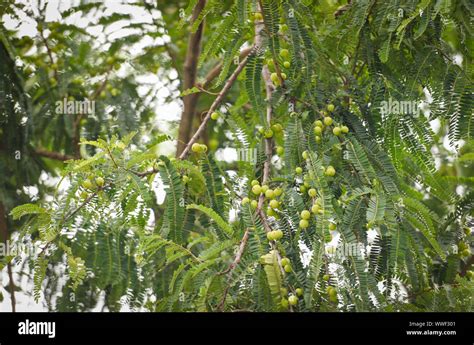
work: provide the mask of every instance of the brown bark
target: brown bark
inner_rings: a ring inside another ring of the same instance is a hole
[[[35,152],[38,155],[43,157],[52,159],[57,160],[64,161],[72,159],[74,159],[74,157],[69,155],[63,154],[56,152],[49,151],[42,149],[36,149]]]
[[[195,85],[197,74],[197,67],[200,50],[203,28],[203,22],[201,22],[196,32],[190,33],[184,66],[183,81],[183,91],[191,88]],[[199,97],[199,93],[189,94],[190,95],[183,96],[183,110],[179,127],[177,149],[177,156],[179,156],[183,150],[190,137],[195,116],[197,103]],[[199,0],[193,11],[191,23],[193,22],[198,18],[206,3],[206,0]]]

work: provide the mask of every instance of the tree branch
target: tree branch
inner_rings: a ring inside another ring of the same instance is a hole
[[[184,64],[183,75],[183,91],[191,88],[195,85],[197,73],[197,67],[204,24],[204,22],[201,22],[196,32],[189,34],[189,40]],[[193,122],[195,116],[196,108],[199,97],[197,93],[193,93],[183,97],[183,110],[179,127],[178,134],[177,155],[178,157],[184,148],[184,143],[188,141],[191,134]],[[197,19],[204,8],[207,0],[199,0],[193,11],[191,22],[192,23]]]
[[[74,157],[69,155],[63,154],[57,152],[49,151],[40,148],[33,151],[38,155],[47,158],[61,161],[65,161],[69,160],[74,159]]]

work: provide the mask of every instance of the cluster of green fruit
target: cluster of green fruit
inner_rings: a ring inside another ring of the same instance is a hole
[[[303,289],[299,288],[295,289],[295,294],[291,293],[289,294],[287,289],[286,288],[282,288],[280,293],[284,296],[288,296],[288,298],[283,297],[281,301],[281,304],[283,308],[287,309],[290,305],[293,306],[297,305],[300,297],[303,295]]]
[[[279,123],[275,123],[269,128],[264,129],[266,128],[261,127],[258,129],[259,133],[263,135],[266,139],[268,139],[272,138],[275,134],[279,134],[283,133],[283,126]]]
[[[273,216],[277,218],[279,216],[273,211],[281,207],[280,202],[275,199],[282,195],[283,191],[282,189],[278,187],[274,189],[270,189],[267,185],[260,186],[260,182],[254,179],[251,183],[252,188],[251,189],[252,194],[257,198],[263,194],[267,202],[268,200],[268,207],[266,212],[268,216]],[[253,209],[256,209],[258,205],[258,200],[252,200],[248,197],[244,197],[242,200],[242,205],[250,204]],[[280,238],[275,238],[276,241]]]
[[[469,257],[471,254],[470,248],[469,248],[468,244],[464,243],[465,242],[460,242],[459,244],[458,242],[458,247],[459,253],[461,257]]]
[[[276,61],[272,58],[266,59],[266,63],[270,71],[272,71],[271,75],[270,76],[271,80],[275,86],[280,86],[281,84],[282,79],[283,81],[287,79],[287,75],[285,72],[279,71],[281,73],[277,73],[275,66]],[[288,49],[281,49],[279,53],[279,55],[283,60],[282,64],[281,64],[285,69],[289,69],[291,66],[291,62],[289,61],[290,55]],[[288,26],[284,25],[286,26],[281,26],[281,29],[286,27],[286,31]]]
[[[325,110],[320,113],[323,115],[323,121],[319,120],[315,121],[314,133],[316,142],[320,142],[323,133],[325,128],[330,126],[333,124],[333,120]],[[334,126],[332,132],[336,136],[340,136],[349,132],[349,128],[344,125],[340,126]],[[331,113],[334,112],[335,107],[332,103],[327,106],[327,110]]]
[[[86,179],[82,182],[82,186],[85,190],[82,191],[80,195],[83,199],[86,199],[89,195],[88,191],[86,190],[91,190],[100,189],[104,186],[105,182],[104,178],[100,177],[96,177],[93,175],[89,175],[87,179]]]
[[[204,144],[195,143],[191,146],[191,150],[196,153],[203,153],[207,152],[208,149],[206,145]]]

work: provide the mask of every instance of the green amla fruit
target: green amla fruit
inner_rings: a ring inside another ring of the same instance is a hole
[[[266,129],[264,133],[264,137],[268,139],[272,138],[273,136],[273,131],[270,129]]]
[[[280,31],[283,33],[287,31],[288,30],[288,26],[285,24],[281,24],[280,27]]]
[[[318,204],[314,204],[311,208],[311,211],[315,214],[319,213],[320,209],[320,206]]]
[[[281,54],[279,55],[283,58],[287,58],[289,55],[289,51],[286,49],[281,49],[279,54]]]
[[[323,275],[323,280],[327,282],[328,280],[329,282],[330,276],[328,274],[324,274],[326,275]]]
[[[304,229],[308,228],[309,224],[308,220],[304,219],[301,219],[299,223],[299,227],[303,229]]]
[[[324,125],[329,126],[333,123],[333,119],[330,117],[328,116],[323,119]]]
[[[275,209],[279,207],[279,202],[276,200],[271,200],[269,204],[271,208]]]
[[[277,216],[273,209],[271,208],[267,208],[266,212],[267,216],[271,217],[275,217]]]
[[[82,183],[82,186],[86,189],[92,189],[93,187],[93,183],[88,179],[86,180]]]
[[[316,189],[312,188],[310,190],[309,188],[308,195],[311,197],[316,197],[317,193]]]
[[[290,260],[287,258],[282,258],[281,261],[281,265],[284,266],[288,265],[290,264]]]
[[[284,154],[284,148],[281,146],[277,146],[276,149],[276,153],[280,156]]]
[[[339,127],[334,127],[333,130],[333,134],[336,136],[340,136],[342,131],[341,132],[341,128]]]
[[[246,204],[250,203],[250,199],[248,197],[244,197],[241,202],[242,205],[246,205]]]
[[[278,187],[278,189],[277,187],[274,191],[275,196],[278,197],[283,193],[283,190],[282,189]]]
[[[336,172],[334,168],[335,167],[329,166],[328,166],[325,172],[325,175],[328,176],[334,176]]]
[[[336,230],[337,227],[335,223],[330,223],[329,226],[329,230],[333,231]]]
[[[290,265],[285,265],[284,267],[284,271],[287,273],[289,273],[293,270],[292,269]]]
[[[288,68],[286,69],[290,68],[291,64],[289,61],[285,61],[283,64],[285,68]]]
[[[306,193],[306,191],[307,189],[305,185],[301,185],[300,184],[299,189],[302,194]]]
[[[97,185],[97,186],[101,187],[104,186],[105,181],[104,180],[102,177],[97,177],[95,180],[95,181]]]
[[[327,110],[330,112],[333,112],[335,108],[336,107],[332,104],[330,104],[327,106]]]
[[[286,73],[282,73],[284,72],[280,73],[282,79],[285,80],[287,79],[287,77]]]
[[[301,288],[297,288],[295,291],[297,296],[300,296],[300,298],[303,294],[303,289]]]
[[[301,174],[303,171],[303,169],[301,167],[297,167],[296,166],[295,171],[297,174]]]
[[[80,197],[84,199],[87,199],[89,195],[86,191],[82,191],[80,194]]]
[[[285,298],[284,297],[281,301],[281,306],[286,309],[289,307],[289,301]]]
[[[466,273],[466,277],[470,279],[474,279],[474,272],[472,271],[467,271]]]
[[[314,134],[318,136],[321,135],[323,130],[322,127],[318,126],[315,126],[314,129]]]
[[[251,203],[250,202],[252,208],[255,209],[258,207],[258,202],[256,200],[252,200]]]
[[[272,124],[271,128],[275,133],[279,133],[283,130],[283,126],[281,124],[277,123],[273,125]]]
[[[257,180],[252,180],[251,182],[251,186],[259,185],[259,181]]]
[[[309,158],[309,153],[307,151],[303,151],[302,156],[304,160],[305,158],[305,160]]]
[[[277,74],[278,73],[273,72],[275,73],[272,73],[270,77],[273,83],[277,83],[279,82],[279,78]]]
[[[286,288],[282,288],[280,289],[281,295],[282,295],[286,296],[288,293],[288,289]]]
[[[275,197],[274,192],[273,190],[269,189],[266,191],[265,192],[265,197],[269,199],[273,199]]]
[[[211,117],[212,120],[217,120],[219,117],[219,113],[215,112],[213,112],[210,117]]]
[[[294,295],[290,295],[292,296],[289,296],[288,300],[290,305],[297,305],[298,301],[298,297]]]
[[[192,151],[196,153],[203,153],[207,151],[207,146],[204,144],[194,143],[191,148]]]
[[[349,132],[349,128],[348,127],[344,125],[344,126],[341,127],[341,129],[342,133],[347,134]]]
[[[261,192],[263,193],[267,193],[265,192],[269,189],[268,185],[265,185],[261,186]]]
[[[254,185],[252,188],[252,193],[256,195],[260,195],[262,192],[262,190],[260,186],[258,185]]]
[[[303,220],[307,220],[310,219],[311,215],[311,213],[307,210],[303,210],[300,215]]]
[[[258,21],[262,21],[263,20],[263,16],[262,13],[258,12],[257,11],[254,15],[254,20]]]

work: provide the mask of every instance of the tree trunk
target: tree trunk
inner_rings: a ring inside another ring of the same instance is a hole
[[[9,235],[7,222],[6,215],[6,211],[3,203],[0,202],[0,241],[5,244],[6,244],[9,239]],[[12,268],[11,263],[7,263],[7,270],[9,278],[9,286],[11,302],[12,310],[14,313],[16,310],[15,285],[14,285]]]

